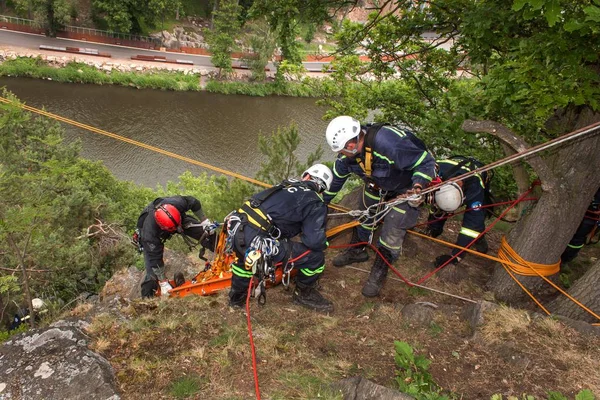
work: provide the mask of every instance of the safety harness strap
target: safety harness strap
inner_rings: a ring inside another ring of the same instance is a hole
[[[365,153],[363,157],[357,157],[356,159],[359,165],[363,170],[366,176],[369,177],[372,175],[372,149],[375,142],[375,138],[381,127],[387,124],[383,123],[379,123],[377,124],[373,124],[369,126],[365,135],[364,144],[364,153]]]
[[[272,225],[271,219],[268,215],[263,213],[258,207],[253,207],[250,201],[246,201],[238,211],[247,215],[248,221],[250,223],[256,227],[264,231],[269,231]]]

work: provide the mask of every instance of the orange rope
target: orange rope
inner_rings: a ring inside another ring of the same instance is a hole
[[[502,251],[503,249],[516,257],[515,259],[524,261],[524,265],[528,266],[532,270],[527,275],[523,274],[521,275],[530,276],[538,276],[540,277],[558,291],[581,308],[593,316],[600,321],[600,316],[573,297],[563,290],[553,282],[546,277],[547,275],[543,275],[538,268],[533,267],[533,265],[540,265],[544,267],[551,267],[556,266],[556,270],[553,274],[558,273],[560,269],[560,261],[556,264],[549,265],[528,263],[519,256],[514,251],[506,241],[505,236],[502,239],[502,246],[499,252],[499,256],[503,258]],[[509,267],[502,262],[501,263],[507,272],[515,281],[534,301],[548,315],[552,314],[544,307],[537,300],[519,281],[511,272]],[[510,263],[512,267],[514,263]]]
[[[552,264],[543,264],[528,262],[517,254],[508,243],[504,235],[501,240],[501,246],[498,253],[499,258],[506,261],[514,261],[510,264],[500,263],[506,268],[508,268],[517,275],[526,276],[550,276],[560,272],[560,260]]]

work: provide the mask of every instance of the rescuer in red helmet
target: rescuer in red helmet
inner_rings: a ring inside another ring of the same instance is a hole
[[[215,236],[216,225],[205,217],[200,201],[191,196],[172,196],[174,197],[158,198],[145,207],[138,219],[136,234],[134,234],[134,242],[137,243],[144,256],[146,275],[141,285],[141,297],[153,297],[160,286],[161,295],[167,295],[172,286],[166,278],[163,258],[164,242],[176,234],[186,235],[200,241],[205,231],[211,236]],[[185,213],[191,210],[197,219]]]

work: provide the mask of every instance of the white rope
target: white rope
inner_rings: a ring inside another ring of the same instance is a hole
[[[373,226],[382,220],[391,210],[395,206],[408,201],[419,201],[423,195],[433,192],[450,183],[464,180],[474,175],[482,173],[504,165],[509,164],[550,148],[593,132],[600,129],[600,123],[596,123],[581,129],[552,140],[540,145],[532,147],[522,152],[514,154],[505,158],[473,170],[461,175],[447,180],[437,185],[423,189],[418,195],[408,195],[404,194],[397,197],[386,202],[380,202],[373,205],[364,210],[351,210],[347,212],[341,213],[328,214],[328,217],[346,216],[350,216],[358,220],[363,217],[368,217],[375,218],[373,223],[360,224],[366,226]],[[382,211],[370,215],[369,210],[374,207],[378,207],[381,203],[385,205]]]

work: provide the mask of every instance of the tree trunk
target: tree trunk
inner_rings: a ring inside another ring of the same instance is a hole
[[[526,159],[536,172],[542,183],[542,192],[537,203],[528,215],[521,218],[507,236],[508,243],[522,258],[530,262],[545,264],[556,263],[578,226],[595,192],[600,185],[600,151],[600,136],[597,131],[578,139],[571,140],[543,153],[545,157],[531,156]],[[502,266],[497,266],[489,283],[498,300],[512,304],[518,304],[529,298],[506,272]],[[501,125],[490,121],[478,122],[466,120],[463,129],[470,132],[487,132],[497,136],[520,153],[528,147],[522,139]],[[541,278],[516,276],[536,297],[545,294],[544,289],[549,286]],[[600,120],[600,115],[585,109],[575,125],[568,130],[575,130]]]
[[[19,261],[22,274],[23,289],[26,299],[28,305],[30,318],[29,317],[30,326],[35,329],[35,320],[33,312],[33,307],[32,298],[29,286],[29,281],[28,277],[25,262],[25,258],[26,250],[31,234],[31,232],[24,247],[23,253],[22,255],[16,243],[13,239],[12,235],[9,234],[7,237],[9,243],[15,252]]]
[[[526,169],[522,163],[518,163],[511,166],[513,175],[515,179],[517,186],[519,196],[524,193],[528,190],[529,186],[529,177],[528,173]],[[523,202],[518,204],[515,208],[516,219],[518,220],[522,215],[527,203]],[[515,154],[515,150],[506,144],[502,143],[505,155],[508,156]]]
[[[215,12],[219,10],[219,1],[221,0],[214,0],[213,9],[211,15],[210,31],[214,29],[214,24]]]
[[[600,296],[597,289],[600,288],[600,259],[579,279],[573,285],[567,293],[573,297],[600,316]],[[574,319],[592,323],[600,322],[592,315],[570,300],[565,296],[559,296],[548,305],[548,309],[553,313]]]

